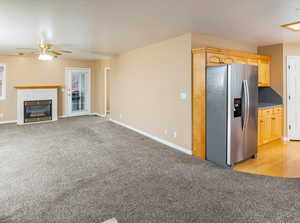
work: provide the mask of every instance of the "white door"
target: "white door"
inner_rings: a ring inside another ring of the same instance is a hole
[[[288,115],[287,119],[288,125],[288,138],[291,140],[300,140],[300,57],[288,57],[287,60],[287,107]]]
[[[91,73],[89,68],[66,68],[66,102],[67,112],[66,112],[68,116],[72,116],[85,115],[90,113],[91,111],[90,107],[91,91],[90,89],[91,85],[90,81],[91,79],[90,77]]]

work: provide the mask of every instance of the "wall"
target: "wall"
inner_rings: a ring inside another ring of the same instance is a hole
[[[257,46],[253,44],[245,43],[234,40],[231,40],[224,38],[211,35],[203,34],[199,34],[193,33],[192,36],[192,48],[195,48],[203,46],[209,46],[218,48],[222,48],[236,50],[248,52],[253,53],[257,53]]]
[[[109,68],[111,65],[111,61],[109,60],[97,60],[95,64],[96,75],[95,76],[95,89],[94,94],[95,92],[94,111],[97,113],[101,115],[105,115],[105,99],[104,101],[105,93],[105,68]]]
[[[256,53],[258,47],[248,44],[240,43],[212,36],[195,34],[188,33],[184,35],[121,54],[113,59],[111,79],[111,118],[152,135],[185,148],[191,150],[192,146],[192,127],[191,112],[192,108],[191,99],[191,48],[206,45]],[[187,92],[187,100],[180,100],[180,92]],[[174,139],[174,132],[178,134]]]
[[[6,64],[6,69],[7,89],[6,96],[7,96],[5,100],[0,100],[0,113],[4,113],[4,117],[0,121],[5,121],[16,120],[16,103],[17,99],[16,90],[13,86],[32,85],[59,85],[63,87],[65,86],[65,67],[90,67],[92,71],[92,75],[91,79],[92,87],[91,91],[92,97],[92,111],[96,110],[94,106],[96,98],[95,95],[95,88],[96,84],[95,79],[95,61],[71,60],[56,59],[52,61],[41,61],[34,57],[10,56],[2,56],[0,59],[0,64]],[[63,115],[65,110],[64,95],[60,90],[59,92],[59,115]]]
[[[191,150],[191,35],[187,34],[181,36],[127,52],[115,57],[113,60],[111,76],[111,118],[138,129],[152,135]],[[187,92],[187,100],[181,100],[179,96],[181,92]],[[177,135],[175,139],[173,135],[175,131]]]
[[[271,87],[281,96],[283,96],[283,65],[284,67],[283,60],[283,44],[277,44],[273,45],[265,46],[258,47],[258,53],[264,55],[271,56],[271,65],[270,69],[271,75]]]

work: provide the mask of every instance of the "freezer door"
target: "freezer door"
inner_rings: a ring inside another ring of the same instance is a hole
[[[243,152],[244,160],[249,158],[257,153],[257,115],[258,93],[258,89],[257,85],[258,79],[258,70],[256,66],[246,65],[245,64],[246,73],[245,80],[247,84],[247,85],[248,109],[247,113],[246,122],[243,142],[244,140],[244,147]]]
[[[243,85],[243,80],[245,80],[245,69],[244,65],[240,64],[232,64],[228,76],[228,136],[227,144],[228,149],[227,153],[227,164],[230,166],[234,164],[243,160],[244,159],[243,144],[243,128],[245,124],[246,110],[245,97],[245,93]]]
[[[226,65],[219,66],[207,67],[206,74],[206,156],[207,160],[211,161],[221,166],[227,167],[226,161],[227,159],[227,84],[228,86],[227,80],[228,66]]]

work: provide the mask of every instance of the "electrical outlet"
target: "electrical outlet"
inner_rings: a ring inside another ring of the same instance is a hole
[[[120,112],[120,118],[121,120],[123,116]]]
[[[166,128],[164,131],[165,136],[166,135],[168,134],[168,130]]]
[[[176,138],[177,137],[177,133],[176,130],[173,134],[173,137]]]
[[[4,115],[3,113],[0,113],[0,119],[3,119]]]

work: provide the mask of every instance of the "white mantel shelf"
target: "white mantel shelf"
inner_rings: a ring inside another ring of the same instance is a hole
[[[13,88],[20,89],[48,89],[55,88],[57,89],[61,87],[59,85],[55,85],[49,86],[51,85],[47,85],[45,86],[16,86]]]

